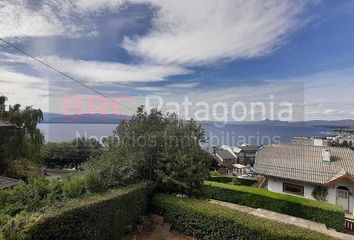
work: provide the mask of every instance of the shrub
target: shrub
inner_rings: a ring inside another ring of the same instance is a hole
[[[211,177],[220,177],[221,175],[218,171],[214,170],[212,171],[210,171],[209,174]]]
[[[80,176],[71,176],[64,181],[63,188],[62,188],[64,196],[68,198],[76,198],[80,197],[83,193],[84,189],[84,182],[82,177]]]
[[[19,184],[10,190],[4,190],[0,197],[2,199],[1,204],[2,202],[2,209],[6,208],[6,214],[13,215],[23,210],[29,211],[33,211],[37,210],[43,206],[46,200],[46,196],[50,191],[48,186],[49,180],[42,178],[37,178],[31,178],[27,184],[23,182]]]
[[[266,191],[267,190],[244,186],[238,186],[206,181],[204,189],[204,196],[207,198],[244,205],[255,208],[260,208],[310,220],[326,224],[327,227],[333,228],[339,231],[342,231],[344,227],[345,217],[343,209],[338,206],[326,203],[294,196]]]
[[[6,167],[6,175],[10,177],[15,178],[26,180],[29,178],[34,177],[40,177],[41,175],[41,171],[40,166],[28,160],[24,159],[17,159],[19,160],[14,160],[8,161],[8,163]]]
[[[62,180],[56,179],[52,179],[49,183],[49,187],[50,191],[47,196],[47,200],[50,204],[51,203],[58,201],[61,201],[63,197],[63,186],[64,182]]]
[[[235,177],[221,176],[212,176],[208,178],[208,181],[214,182],[225,183],[231,183],[235,185],[238,185],[251,186],[258,181],[254,179],[237,178]]]
[[[237,178],[233,178],[232,181],[233,184],[236,185],[251,186],[257,182],[257,180],[253,179]]]
[[[149,195],[152,191],[153,187],[150,183],[141,183],[121,189],[115,189],[100,195],[96,195],[69,202],[61,209],[55,208],[48,209],[42,215],[34,214],[29,217],[19,219],[15,218],[14,222],[6,227],[5,232],[5,238],[16,239],[39,239],[43,240],[60,239],[65,239],[78,240],[85,239],[89,240],[108,239],[121,239],[125,233],[126,227],[133,223],[146,213]]]
[[[84,177],[85,185],[88,192],[93,193],[99,193],[104,191],[105,189],[105,183],[104,181],[99,175],[92,172],[90,172],[84,175]]]
[[[239,239],[269,239],[273,240],[282,239],[315,239],[320,240],[331,239],[330,237],[313,231],[295,226],[261,218],[246,213],[212,204],[202,200],[183,198],[178,198],[170,195],[162,194],[158,194],[153,197],[151,206],[154,212],[163,216],[167,222],[171,223],[176,230],[201,239],[216,239],[220,240]]]
[[[233,177],[223,176],[212,176],[208,178],[208,182],[209,181],[224,183],[230,183],[232,182],[234,178]]]

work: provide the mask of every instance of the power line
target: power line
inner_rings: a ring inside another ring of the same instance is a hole
[[[80,81],[61,71],[43,61],[39,59],[19,48],[1,38],[0,37],[0,41],[4,43],[14,49],[29,57],[43,65],[48,68],[60,74],[82,86],[103,97],[128,109],[134,112],[135,112],[135,110],[125,105],[106,95],[91,87]]]

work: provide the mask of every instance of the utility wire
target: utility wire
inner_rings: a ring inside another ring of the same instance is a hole
[[[101,96],[113,102],[118,104],[123,107],[132,111],[135,112],[135,110],[123,104],[108,96],[89,86],[80,81],[61,71],[41,60],[26,52],[10,43],[1,38],[0,37],[0,41],[4,43],[14,49],[18,51],[36,61],[48,68],[71,80],[84,87]]]

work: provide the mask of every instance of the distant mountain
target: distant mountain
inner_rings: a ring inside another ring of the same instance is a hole
[[[247,125],[268,126],[284,126],[303,127],[307,126],[312,127],[328,127],[332,128],[349,127],[354,126],[354,120],[350,119],[338,120],[321,120],[301,121],[293,122],[274,120],[267,120],[269,119],[262,121],[253,121],[233,122],[229,122],[225,124],[242,125]],[[202,124],[214,124],[218,122],[209,121],[206,121],[204,122],[199,122]]]
[[[90,123],[115,124],[120,122],[121,121],[126,120],[130,120],[131,116],[119,114],[78,114],[68,115],[52,113],[44,113],[44,119],[43,123]]]
[[[109,124],[110,123],[116,124],[124,120],[130,120],[131,116],[127,115],[117,114],[80,114],[68,115],[52,113],[44,113],[44,123],[105,123]],[[235,122],[230,122],[226,124],[245,125],[251,125],[274,126],[297,126],[301,127],[308,126],[331,127],[335,128],[342,127],[354,126],[354,120],[350,119],[343,120],[318,120],[306,121],[290,122],[274,120],[255,121]],[[219,122],[207,121],[203,121],[199,124],[214,124]]]

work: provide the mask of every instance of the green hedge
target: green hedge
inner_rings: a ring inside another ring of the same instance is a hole
[[[251,186],[258,181],[254,179],[252,179],[240,178],[224,176],[215,176],[217,177],[212,176],[208,178],[208,181],[223,183],[231,183],[237,185]]]
[[[74,201],[59,210],[52,209],[41,215],[37,213],[29,216],[22,216],[22,220],[16,219],[11,228],[7,227],[4,232],[6,239],[42,239],[40,240],[65,239],[86,239],[90,240],[107,239],[120,239],[124,234],[127,226],[133,223],[146,213],[149,196],[153,189],[152,184],[148,183],[142,183],[123,188],[112,190],[103,194],[85,198]]]
[[[165,194],[157,194],[152,199],[151,204],[153,212],[162,215],[165,219],[165,221],[171,223],[174,229],[192,236],[202,239],[214,240],[247,239],[278,240],[282,239],[295,240],[293,239],[321,240],[332,239],[331,237],[306,229],[295,226],[261,218],[242,212],[212,204],[204,200],[191,199],[187,198],[180,198]]]
[[[341,207],[327,203],[303,198],[284,194],[276,193],[265,190],[252,187],[240,186],[206,181],[204,188],[204,195],[206,198],[244,205],[255,208],[260,208],[264,209],[310,220],[326,224],[327,227],[336,229],[338,231],[344,231],[345,215],[343,210]]]
[[[224,183],[231,183],[233,178],[234,177],[222,176],[211,176],[207,179],[210,181]]]

